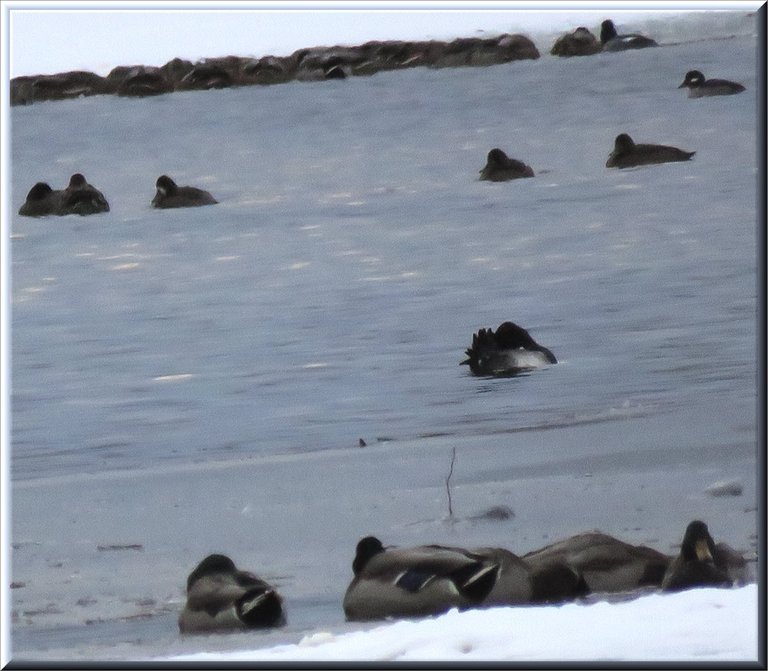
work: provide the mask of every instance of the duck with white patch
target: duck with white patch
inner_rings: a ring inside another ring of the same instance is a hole
[[[209,192],[199,188],[190,186],[178,186],[171,178],[166,175],[161,175],[156,181],[156,194],[151,202],[151,206],[155,208],[165,209],[187,207],[194,207],[217,204],[218,202]]]
[[[494,332],[493,329],[481,329],[473,335],[472,345],[465,351],[468,358],[459,365],[468,365],[472,374],[480,376],[512,376],[547,365],[557,363],[556,357],[549,349],[538,344],[525,329],[510,321],[505,321]]]
[[[275,627],[285,624],[281,597],[273,587],[250,572],[239,570],[227,555],[213,554],[202,560],[187,578],[187,601],[179,617],[178,624],[181,633],[208,633],[212,632]]]
[[[618,34],[615,25],[612,20],[608,19],[602,22],[600,40],[602,44],[603,51],[621,51],[659,46],[655,40],[640,34],[635,33],[629,34]]]
[[[739,83],[722,79],[706,79],[700,71],[696,70],[691,70],[686,73],[684,80],[677,88],[688,88],[688,98],[697,98],[709,96],[732,95],[740,93],[746,90],[745,86]]]

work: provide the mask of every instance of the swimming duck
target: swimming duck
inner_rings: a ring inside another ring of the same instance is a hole
[[[535,342],[525,329],[508,321],[501,324],[495,332],[491,329],[481,329],[474,335],[471,347],[466,350],[467,359],[459,365],[469,365],[472,374],[483,376],[512,376],[548,364],[556,364],[557,360],[551,351]]]
[[[688,88],[688,98],[695,98],[707,96],[726,95],[733,95],[745,91],[746,87],[739,83],[721,79],[705,79],[704,75],[698,70],[692,70],[687,72],[683,81],[678,88]]]
[[[486,166],[480,172],[480,180],[485,180],[499,182],[528,177],[534,177],[534,173],[531,167],[521,161],[515,159],[509,158],[505,152],[498,148],[494,148],[488,152]]]
[[[639,34],[626,34],[622,35],[618,34],[615,26],[611,19],[602,22],[600,40],[603,46],[603,51],[619,51],[658,46],[658,44],[652,39]]]
[[[250,572],[239,570],[227,555],[213,554],[202,560],[187,578],[187,600],[178,620],[179,629],[183,633],[203,633],[215,631],[275,627],[285,624],[281,598],[274,588]]]
[[[109,211],[110,207],[102,192],[90,185],[81,173],[76,173],[71,176],[68,186],[62,193],[61,214],[70,214],[89,215]]]
[[[672,146],[647,144],[636,144],[628,134],[620,134],[615,139],[615,146],[606,163],[606,168],[625,168],[643,165],[690,160],[696,152],[688,152]]]
[[[209,192],[195,187],[187,186],[179,187],[169,176],[163,175],[156,180],[157,193],[151,202],[152,207],[165,209],[169,208],[190,207],[194,207],[215,204],[218,202]]]
[[[47,183],[41,182],[37,182],[30,190],[27,195],[25,202],[18,211],[19,215],[36,217],[54,214],[56,215],[61,214],[61,209],[62,191],[56,190],[55,192]]]
[[[731,587],[735,581],[742,582],[746,573],[744,559],[730,547],[724,544],[716,545],[705,523],[695,519],[686,528],[679,555],[673,559],[664,576],[661,587],[666,591],[678,591],[698,587]]]
[[[533,567],[545,567],[554,563],[570,567],[583,577],[591,593],[628,591],[643,587],[660,586],[665,572],[671,561],[671,557],[646,546],[629,544],[604,533],[591,532],[576,535],[523,555],[522,559]]]

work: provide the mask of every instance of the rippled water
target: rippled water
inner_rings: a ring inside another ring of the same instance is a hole
[[[752,18],[740,36],[575,59],[542,59],[478,69],[410,70],[339,81],[182,93],[138,100],[102,96],[12,109],[12,204],[15,212],[38,179],[61,189],[78,170],[106,194],[112,212],[90,217],[12,218],[12,478],[19,482],[55,475],[133,469],[239,456],[325,450],[367,443],[442,435],[478,439],[527,431],[531,453],[516,453],[516,467],[541,451],[541,433],[555,427],[606,424],[608,438],[600,447],[620,459],[665,460],[681,435],[703,447],[692,459],[752,459],[756,437],[757,176],[756,57]],[[507,320],[518,322],[558,356],[558,365],[513,379],[481,379],[459,364],[475,330]],[[615,136],[623,131],[639,142],[670,144],[698,152],[691,162],[618,171],[603,167]],[[148,206],[161,173],[210,190],[221,204],[192,210],[154,211]],[[506,184],[476,181],[488,150],[497,146],[532,166],[537,177]],[[739,96],[690,100],[676,87],[694,66],[709,75],[742,81],[748,90]],[[593,446],[575,432],[572,444],[551,448],[550,464],[563,467]],[[627,419],[653,417],[653,432],[626,440]]]

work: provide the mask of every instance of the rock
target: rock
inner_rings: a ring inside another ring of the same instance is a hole
[[[587,28],[579,27],[572,32],[563,35],[556,40],[550,51],[550,55],[568,57],[577,56],[592,55],[602,51],[602,46],[599,40]]]

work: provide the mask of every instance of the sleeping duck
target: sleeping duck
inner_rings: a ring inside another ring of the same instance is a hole
[[[615,138],[615,146],[606,163],[606,168],[625,168],[643,165],[690,160],[696,152],[689,152],[672,146],[648,144],[636,144],[628,134],[622,133]]]
[[[705,79],[704,75],[698,70],[687,71],[683,82],[677,88],[688,88],[688,98],[696,98],[708,96],[727,95],[737,94],[746,90],[746,87],[739,83],[721,79]]]
[[[183,186],[179,187],[171,178],[166,175],[162,175],[156,181],[156,194],[151,202],[151,207],[164,209],[186,207],[195,207],[214,204],[218,202],[209,192],[195,187],[187,186]]]
[[[88,183],[83,174],[77,173],[71,176],[68,186],[62,193],[61,200],[61,214],[78,214],[82,216],[111,211],[109,205],[103,193]]]
[[[533,567],[545,567],[554,563],[569,566],[582,576],[591,593],[629,591],[644,587],[660,587],[665,572],[671,561],[671,557],[645,546],[631,545],[606,534],[594,532],[576,535],[531,552],[521,558]]]
[[[683,539],[679,555],[674,558],[664,576],[661,588],[666,591],[678,591],[698,587],[729,587],[736,583],[746,582],[747,578],[746,561],[737,552],[724,543],[715,544],[706,524],[696,519],[687,526]]]
[[[612,20],[608,19],[602,22],[600,40],[604,51],[620,51],[659,46],[653,39],[639,34],[618,34],[615,26]]]
[[[547,567],[546,571],[532,571],[526,562],[505,549],[488,547],[468,549],[436,545],[427,545],[410,548],[385,548],[377,537],[367,536],[358,543],[353,564],[353,579],[344,595],[343,608],[348,620],[372,620],[390,617],[415,617],[439,614],[454,608],[464,609],[528,603],[552,603],[570,600],[585,593],[585,585],[574,571]]]
[[[535,342],[526,330],[512,322],[507,321],[501,324],[495,332],[491,329],[481,329],[473,335],[472,345],[466,351],[467,359],[461,362],[460,365],[469,365],[471,372],[479,376],[511,376],[549,364],[556,364],[557,360],[551,351]]]
[[[178,621],[180,633],[206,633],[216,631],[273,627],[285,624],[281,598],[273,587],[250,572],[238,570],[230,558],[220,554],[212,554],[202,560],[187,578],[187,601]]]
[[[495,181],[493,182],[506,181],[521,178],[534,177],[534,173],[531,167],[521,161],[508,157],[506,153],[498,148],[492,148],[487,155],[487,162],[484,168],[480,172],[480,180]]]
[[[57,215],[61,214],[62,191],[58,190],[53,190],[47,183],[41,182],[37,182],[30,190],[27,195],[25,202],[18,211],[19,215],[36,217],[50,215],[52,214]]]

